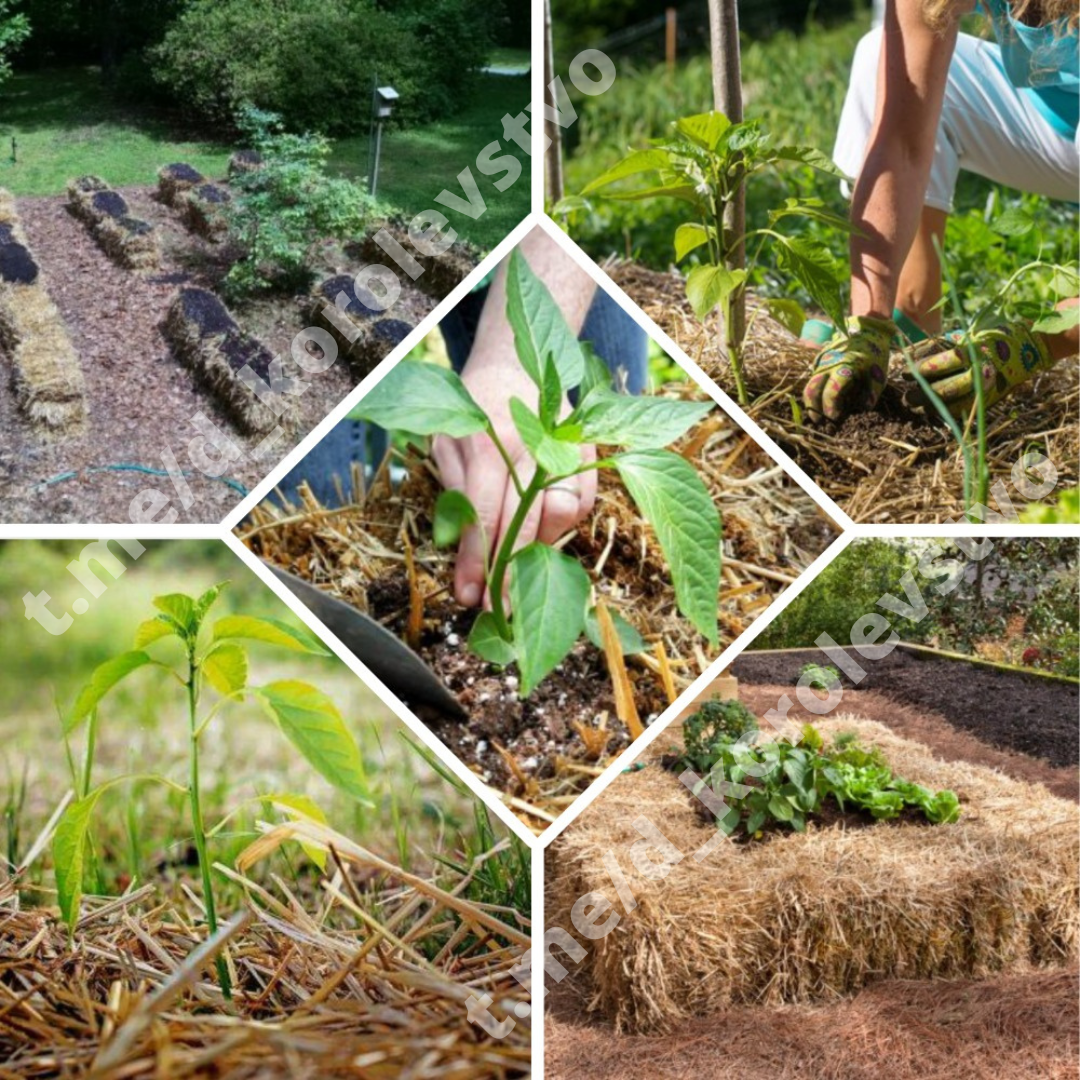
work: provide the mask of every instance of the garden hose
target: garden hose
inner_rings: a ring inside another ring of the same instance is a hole
[[[90,467],[83,470],[74,470],[58,474],[35,485],[32,489],[35,493],[55,484],[78,478],[83,473],[90,474],[112,472],[133,472],[165,478],[170,475],[167,471],[141,465],[124,463]],[[225,484],[243,496],[249,494],[248,489],[238,481],[227,477],[211,477]],[[192,479],[201,474],[186,472],[182,472],[183,479]]]

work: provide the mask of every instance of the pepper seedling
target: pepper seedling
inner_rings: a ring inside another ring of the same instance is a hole
[[[212,935],[219,928],[202,806],[199,767],[200,742],[207,737],[211,723],[222,709],[249,696],[258,701],[290,742],[319,773],[335,787],[360,802],[371,806],[360,750],[331,699],[315,686],[296,680],[280,680],[260,686],[248,685],[248,653],[238,640],[254,641],[316,656],[331,656],[312,635],[278,620],[227,614],[208,626],[205,619],[225,583],[213,586],[197,598],[178,593],[156,597],[152,602],[160,613],[138,625],[133,647],[98,666],[63,720],[65,741],[85,723],[88,727],[85,763],[77,784],[77,799],[66,809],[53,836],[52,849],[60,911],[72,933],[78,920],[85,871],[88,865],[91,819],[103,792],[122,782],[153,780],[184,791],[188,797],[192,830],[202,882],[207,925]],[[189,778],[186,787],[159,775],[120,776],[91,788],[91,777],[100,703],[113,688],[134,672],[152,666],[166,670],[182,688],[189,724]],[[322,818],[307,796],[281,794],[262,798],[303,816]],[[170,638],[180,639],[184,660],[179,666],[157,659],[147,649],[154,643]],[[219,984],[226,998],[231,998],[231,981],[223,956],[216,960]],[[218,695],[212,707],[200,713],[199,700],[207,687]]]
[[[549,292],[517,250],[508,265],[506,313],[513,333],[518,361],[538,390],[536,410],[518,398],[510,399],[511,419],[535,469],[525,481],[487,415],[454,372],[430,363],[403,359],[356,407],[351,416],[418,437],[487,435],[504,460],[521,502],[495,550],[487,550],[486,577],[492,610],[479,614],[467,639],[470,650],[499,667],[517,663],[524,698],[567,656],[583,633],[596,634],[589,574],[572,556],[537,541],[514,550],[523,523],[542,492],[592,468],[615,469],[644,519],[654,531],[669,568],[679,610],[714,646],[717,642],[721,526],[719,512],[694,467],[679,454],[665,449],[707,416],[714,404],[624,395],[615,391],[608,367],[578,341]],[[447,489],[436,501],[432,539],[440,546],[456,545],[466,527],[479,527],[477,512],[463,493]],[[582,460],[582,446],[623,448],[586,465]],[[563,416],[564,396],[575,387],[577,404]],[[641,644],[632,628],[620,620],[620,634]],[[503,599],[508,580],[512,619]]]

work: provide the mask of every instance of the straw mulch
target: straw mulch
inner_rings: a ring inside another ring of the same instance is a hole
[[[182,196],[196,186],[206,183],[206,178],[193,167],[185,163],[176,163],[163,167],[158,174],[158,191],[160,200],[168,206],[179,208]]]
[[[149,223],[130,214],[126,201],[101,178],[93,176],[85,176],[68,183],[69,208],[74,215],[86,224],[98,245],[117,264],[129,270],[151,270],[159,268],[161,263],[161,252],[156,230]]]
[[[676,610],[669,569],[650,528],[641,520],[614,472],[601,470],[596,510],[563,545],[587,567],[605,604],[633,624],[654,647],[647,653],[622,659],[609,658],[608,677],[613,689],[610,714],[583,717],[565,753],[543,756],[530,765],[514,762],[515,786],[504,793],[510,806],[538,833],[548,826],[631,740],[632,722],[657,715],[719,655]],[[409,480],[393,490],[384,469],[366,490],[357,470],[351,486],[343,477],[343,509],[326,509],[309,495],[303,505],[282,509],[268,500],[236,531],[262,557],[314,583],[364,612],[371,611],[370,592],[391,583],[407,584],[404,551],[409,550],[422,617],[437,627],[452,614],[453,553],[434,548],[431,538],[432,506],[440,488],[430,461],[411,460]],[[720,649],[732,643],[832,540],[836,531],[810,498],[719,409],[687,436],[679,450],[697,467],[722,514],[723,540],[720,600]],[[625,678],[633,710],[620,708],[613,684]],[[702,397],[697,387],[668,386],[664,393]],[[573,700],[560,705],[561,715],[573,717]]]
[[[895,355],[890,370],[890,386],[878,412],[849,420],[838,429],[812,428],[796,422],[791,401],[799,402],[815,354],[749,298],[746,379],[752,403],[746,410],[856,522],[906,523],[949,522],[963,517],[963,458],[951,433],[937,422],[931,423],[905,410],[898,398],[903,359]],[[1012,479],[1012,468],[1030,448],[1040,448],[1058,469],[1058,488],[1077,485],[1080,463],[1080,363],[1066,359],[989,410],[989,463],[992,481],[1001,480],[1017,509],[1026,503]],[[613,258],[603,265],[612,279],[734,399],[734,384],[715,321],[704,327],[687,303],[683,279],[677,272],[659,272]]]
[[[529,1021],[522,1021],[502,1040],[489,1037],[467,1017],[469,995],[491,995],[490,1013],[499,1021],[526,1010],[527,992],[509,972],[530,942],[514,925],[517,913],[461,899],[473,871],[450,891],[408,873],[325,827],[306,820],[287,826],[264,826],[264,834],[238,859],[238,870],[218,869],[246,888],[247,906],[205,941],[200,904],[192,893],[178,903],[162,902],[151,885],[121,899],[86,905],[72,942],[49,911],[21,910],[13,882],[0,881],[0,1079],[62,1077],[102,1080],[199,1076],[311,1079],[328,1077],[509,1078],[530,1073]],[[269,890],[243,876],[251,865],[297,835],[333,854],[318,898],[300,898],[279,878]],[[212,961],[223,949],[234,979],[234,1003],[225,1002],[216,984]]]
[[[208,182],[191,188],[178,197],[178,207],[181,211],[187,227],[198,236],[212,243],[220,243],[228,233],[228,219],[225,211],[231,200],[230,192],[219,186]]]
[[[757,844],[736,845],[723,839],[699,864],[692,856],[716,833],[703,821],[676,776],[656,764],[664,738],[645,769],[625,775],[556,842],[549,864],[548,924],[572,930],[571,907],[578,898],[598,890],[623,914],[616,931],[592,943],[582,966],[591,987],[590,1007],[609,1019],[618,1031],[659,1032],[690,1018],[710,1015],[732,1004],[778,1004],[829,1001],[883,979],[969,978],[1062,965],[1078,957],[1078,834],[1080,807],[1050,795],[1043,787],[1014,781],[981,766],[937,760],[925,746],[898,737],[876,722],[841,716],[818,724],[825,736],[852,729],[864,743],[880,746],[895,773],[934,789],[953,788],[962,801],[962,819],[952,826],[885,824],[860,829],[816,828]],[[649,880],[649,856],[632,864],[631,845],[642,837],[631,825],[640,815],[652,821],[683,855],[665,879]],[[614,852],[638,903],[628,916],[617,896],[602,858]]]
[[[0,344],[12,365],[14,386],[17,403],[39,435],[50,437],[77,435],[83,429],[87,414],[83,373],[66,327],[41,278],[38,268],[29,251],[13,197],[0,188],[0,226],[6,239],[0,246],[0,262],[12,271],[0,273]]]
[[[241,431],[247,434],[260,434],[271,430],[277,425],[289,426],[295,421],[295,407],[286,393],[266,390],[259,396],[240,373],[247,367],[262,384],[271,384],[275,378],[288,377],[286,363],[276,363],[273,354],[254,337],[243,332],[215,294],[199,288],[183,288],[176,294],[162,325],[163,335],[179,360],[210,390]]]

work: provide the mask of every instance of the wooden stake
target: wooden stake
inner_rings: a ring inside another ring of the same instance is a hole
[[[659,665],[661,678],[669,704],[673,703],[678,696],[669,660],[662,639],[658,639],[655,648],[656,655]]]
[[[414,650],[419,647],[423,627],[424,609],[424,599],[420,589],[416,571],[412,545],[403,530],[401,535],[403,543],[409,590],[409,613],[406,631],[406,643]]]
[[[668,73],[673,75],[675,66],[676,56],[677,10],[673,7],[667,7],[666,12],[666,61]]]

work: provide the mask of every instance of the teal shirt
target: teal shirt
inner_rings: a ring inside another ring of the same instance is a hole
[[[1069,138],[1075,138],[1080,118],[1080,35],[1064,26],[1055,24],[1042,27],[1028,27],[1013,18],[1008,0],[982,0],[981,6],[991,19],[1000,48],[1004,70],[1013,85],[1031,95],[1033,103],[1055,129]]]

